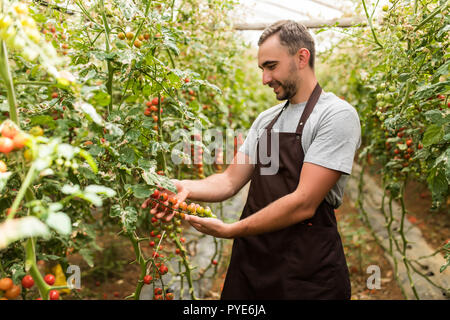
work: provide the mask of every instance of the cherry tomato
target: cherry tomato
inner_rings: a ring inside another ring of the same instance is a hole
[[[137,48],[141,48],[142,44],[142,42],[138,39],[137,38],[134,42],[134,46]]]
[[[55,282],[55,276],[51,274],[47,274],[44,278],[44,281],[49,285],[53,285]]]
[[[0,137],[0,153],[4,153],[6,154],[10,152],[14,149],[14,144],[12,139],[5,137]]]
[[[168,194],[164,192],[160,195],[160,200],[163,201],[167,201],[168,199]]]
[[[156,98],[153,98],[152,103],[154,105],[158,105],[159,100],[158,97],[154,97]]]
[[[153,279],[151,275],[146,275],[143,280],[145,284],[150,284],[152,280]]]
[[[19,132],[17,128],[16,128],[12,125],[8,123],[4,125],[1,132],[2,136],[8,138],[13,139],[16,135]]]
[[[55,290],[50,290],[49,295],[49,299],[52,300],[59,300],[59,291]]]
[[[21,287],[13,284],[13,285],[10,289],[5,292],[4,297],[5,297],[10,300],[15,299],[21,292]]]
[[[0,279],[0,290],[5,291],[6,291],[13,287],[14,284],[11,278],[4,278]]]
[[[169,300],[173,300],[174,298],[174,297],[173,293],[169,292],[170,293],[166,293],[166,299]]]
[[[407,141],[406,139],[406,144],[409,148],[413,143],[413,140],[412,139],[408,139]]]
[[[168,270],[167,266],[163,265],[159,268],[159,273],[163,275],[167,273],[168,271]]]
[[[161,295],[162,293],[162,289],[159,287],[155,288],[154,291],[155,297],[157,295]]]
[[[33,287],[34,283],[34,281],[31,275],[27,275],[23,277],[21,282],[23,287],[27,289]]]
[[[19,133],[13,139],[14,149],[19,150],[17,149],[22,149],[25,145],[29,139],[26,135]]]
[[[132,32],[128,32],[126,33],[126,37],[128,40],[132,40],[134,36],[134,33]]]
[[[44,133],[43,129],[39,126],[34,126],[36,127],[31,128],[29,132],[34,136],[42,136]]]

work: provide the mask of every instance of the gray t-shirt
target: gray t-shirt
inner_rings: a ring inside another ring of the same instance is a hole
[[[347,102],[339,98],[334,93],[322,91],[321,96],[304,126],[302,138],[302,145],[305,156],[304,161],[342,172],[343,173],[336,184],[325,197],[326,201],[336,208],[341,205],[345,186],[351,171],[355,154],[361,143],[361,130],[359,117],[357,111]],[[256,159],[256,148],[257,142],[264,129],[281,110],[285,103],[283,102],[264,111],[259,115],[252,125],[243,144],[238,150],[249,156],[253,163]],[[283,112],[273,127],[273,131],[286,132],[295,132],[306,103],[302,103],[289,105]]]

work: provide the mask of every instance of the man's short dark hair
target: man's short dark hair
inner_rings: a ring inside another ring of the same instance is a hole
[[[264,30],[258,42],[258,47],[271,36],[277,34],[279,37],[280,43],[288,48],[288,52],[292,55],[296,54],[300,48],[304,48],[308,49],[310,53],[309,65],[314,70],[315,51],[315,47],[314,40],[308,31],[308,30],[303,24],[290,20],[281,20],[271,25]]]

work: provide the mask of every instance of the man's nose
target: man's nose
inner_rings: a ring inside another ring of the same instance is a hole
[[[266,85],[272,81],[272,78],[270,72],[264,71],[263,72],[263,78],[262,76],[263,85]]]

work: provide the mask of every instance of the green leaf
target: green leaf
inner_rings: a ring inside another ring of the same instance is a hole
[[[80,102],[82,103],[75,104],[75,107],[82,110],[80,111],[82,111],[92,119],[95,123],[99,125],[103,125],[104,123],[104,121],[102,117],[100,116],[92,105],[85,102]]]
[[[136,229],[136,225],[138,214],[137,210],[133,207],[128,206],[124,209],[121,208],[120,205],[112,205],[110,213],[110,217],[119,217],[123,226],[126,230],[126,232],[132,232]]]
[[[443,200],[443,196],[447,193],[449,185],[449,184],[442,170],[438,170],[438,168],[434,168],[430,170],[427,180],[430,189],[432,193],[432,196],[433,202],[440,202]]]
[[[152,170],[144,171],[143,175],[142,176],[145,182],[149,185],[160,187],[162,187],[172,192],[177,193],[177,190],[175,186],[171,180],[165,176],[157,175],[154,171],[154,167]]]
[[[105,122],[105,127],[109,132],[112,136],[116,137],[120,137],[123,136],[124,132],[123,131],[120,127],[120,125],[108,122],[106,124]]]
[[[9,178],[12,174],[11,172],[3,172],[5,173],[0,173],[0,193],[6,185]]]
[[[116,204],[117,205],[113,205],[110,210],[110,217],[120,217],[121,215],[121,209],[120,205]]]
[[[143,158],[139,158],[138,161],[138,166],[143,169],[146,170],[150,169],[151,168],[156,166],[157,164],[155,160],[150,160]]]
[[[72,159],[77,152],[78,150],[70,145],[68,144],[62,143],[64,144],[59,144],[57,147],[57,153],[58,157],[63,157],[67,159],[68,160]]]
[[[62,212],[51,212],[48,216],[46,220],[46,224],[55,230],[59,233],[63,235],[69,235],[72,231],[70,218],[64,213]]]
[[[84,192],[88,193],[103,194],[107,197],[114,197],[116,194],[116,192],[112,189],[111,188],[99,185],[90,185],[85,188]]]
[[[432,125],[425,131],[423,139],[423,145],[425,146],[429,146],[440,142],[442,139],[444,135],[444,131],[442,126],[436,125]]]
[[[56,128],[56,124],[54,119],[50,116],[46,115],[40,115],[38,116],[34,116],[29,119],[31,120],[30,123],[32,125],[36,125],[47,126],[51,129],[55,129]]]
[[[0,249],[6,248],[9,244],[15,241],[31,237],[46,237],[50,236],[50,233],[48,227],[36,217],[32,216],[28,216],[26,217],[8,220],[0,224]]]
[[[442,125],[447,121],[445,117],[443,117],[443,115],[442,111],[438,110],[430,110],[424,113],[424,114],[428,121],[436,125]]]
[[[92,96],[89,100],[90,103],[95,105],[106,106],[110,103],[110,96],[107,92],[101,91],[96,91],[96,92],[93,97]]]
[[[82,149],[79,151],[79,155],[86,160],[89,165],[92,169],[93,172],[96,173],[98,172],[98,168],[96,163],[95,162],[93,158],[89,153]]]
[[[94,256],[92,250],[91,250],[87,248],[83,248],[79,250],[79,252],[80,254],[89,266],[92,267],[94,266],[94,259],[93,261]]]
[[[65,194],[72,195],[80,192],[80,187],[77,185],[72,186],[70,185],[65,185],[61,188],[61,192]]]
[[[130,129],[132,130],[128,131],[124,138],[131,142],[135,142],[138,141],[139,137],[140,137],[141,133],[139,129]]]
[[[122,153],[119,158],[119,161],[130,165],[134,163],[136,157],[135,156],[134,150],[131,148],[127,147],[122,150]]]
[[[105,151],[104,150],[101,146],[96,145],[92,145],[88,152],[90,152],[88,153],[94,157],[97,157],[103,155]],[[81,153],[80,151],[80,155],[83,156]]]
[[[126,207],[122,214],[122,222],[127,232],[133,232],[136,228],[136,224],[138,215],[137,210],[133,207]]]
[[[148,185],[140,184],[139,185],[135,185],[131,186],[131,188],[135,197],[140,199],[144,199],[149,197],[151,195],[152,191],[149,187]]]

